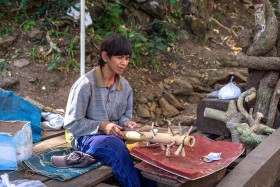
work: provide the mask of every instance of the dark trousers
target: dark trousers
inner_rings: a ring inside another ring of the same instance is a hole
[[[80,137],[78,140],[78,150],[91,155],[99,161],[103,163],[112,167],[113,174],[117,177],[119,184],[123,187],[140,187],[140,183],[137,169],[134,166],[134,164],[130,157],[129,152],[124,143],[120,138],[110,135],[92,135],[94,136]]]

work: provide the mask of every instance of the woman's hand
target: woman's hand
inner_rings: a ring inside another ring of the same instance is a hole
[[[130,128],[131,129],[135,129],[140,127],[141,126],[136,123],[136,122],[129,120],[124,122],[124,126]]]
[[[105,134],[110,135],[118,136],[119,137],[123,137],[124,135],[122,131],[120,130],[124,129],[120,126],[116,124],[112,123],[108,121],[102,121],[100,125],[100,130],[102,130]]]

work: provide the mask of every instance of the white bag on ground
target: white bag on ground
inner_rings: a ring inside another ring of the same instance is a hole
[[[232,82],[233,77],[232,76],[230,83],[229,83],[224,86],[219,90],[218,95],[219,99],[234,99],[238,98],[241,94],[241,91],[239,87],[238,88],[234,82]]]
[[[38,180],[31,180],[23,179],[11,181],[9,180],[9,176],[6,172],[5,174],[1,175],[2,180],[0,180],[0,187],[48,187],[45,184]]]

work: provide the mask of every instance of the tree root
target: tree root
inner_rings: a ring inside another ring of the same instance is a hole
[[[48,44],[49,42],[50,48],[44,55],[47,56],[52,53],[53,50],[57,51],[59,53],[63,52],[57,47],[57,46],[51,39],[49,35],[49,32],[47,32],[46,37]]]
[[[266,57],[258,56],[260,57],[254,56],[249,56],[241,52],[237,55],[237,59],[238,65],[246,68],[259,70],[272,71],[279,71],[280,69],[280,57]]]
[[[250,128],[248,124],[244,123],[242,123],[238,125],[237,130],[240,135],[240,141],[246,145],[246,147],[254,148],[262,142],[267,136],[268,135],[261,135],[254,133],[252,129]]]
[[[264,1],[265,9],[265,15],[266,27],[265,31],[261,33],[260,37],[252,44],[251,44],[246,53],[247,55],[252,56],[261,56],[265,54],[271,50],[275,45],[277,39],[278,31],[278,24],[276,16],[275,16],[273,8],[271,4],[268,0],[266,0]]]
[[[245,144],[249,147],[255,147],[264,140],[266,136],[261,134],[270,134],[276,130],[260,123],[263,116],[260,112],[256,113],[255,120],[252,115],[252,111],[249,113],[244,109],[243,104],[243,100],[249,100],[253,99],[256,94],[256,88],[251,88],[240,95],[236,104],[234,100],[230,100],[227,111],[225,112],[218,110],[209,108],[205,108],[204,116],[209,118],[214,119],[225,122],[227,127],[231,133],[231,137],[233,142],[241,142]],[[249,123],[242,123],[243,120],[245,120]],[[237,108],[239,111],[238,113]]]
[[[275,87],[273,95],[271,99],[269,108],[268,113],[268,119],[266,123],[267,126],[272,127],[274,123],[277,110],[277,106],[279,101],[280,95],[280,80],[278,80],[276,87]]]
[[[229,32],[229,33],[233,34],[233,35],[237,40],[238,36],[235,32],[234,30],[236,28],[235,26],[234,29],[233,29],[227,27],[221,24],[219,21],[212,17],[211,18],[210,16],[209,21],[213,21],[214,22],[222,28]]]

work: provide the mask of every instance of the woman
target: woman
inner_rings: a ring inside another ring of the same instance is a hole
[[[140,185],[138,173],[130,157],[127,149],[121,138],[123,135],[122,129],[125,127],[132,128],[136,128],[137,124],[131,120],[133,107],[132,93],[132,89],[126,79],[121,76],[125,69],[127,68],[132,51],[131,43],[124,37],[118,34],[114,34],[106,38],[102,43],[100,47],[100,58],[98,62],[98,66],[77,80],[72,87],[70,92],[67,104],[64,126],[71,134],[71,145],[75,148],[92,156],[103,163],[112,167],[112,171],[118,179],[121,186],[130,187],[136,187]]]

